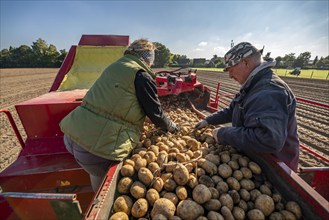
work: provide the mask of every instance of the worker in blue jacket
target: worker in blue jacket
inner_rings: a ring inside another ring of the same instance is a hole
[[[271,153],[288,166],[294,171],[297,171],[299,156],[299,140],[297,131],[296,108],[296,100],[293,93],[286,83],[277,76],[271,69],[275,65],[275,61],[262,62],[262,50],[259,50],[251,44],[247,42],[242,42],[231,48],[225,55],[225,71],[229,71],[229,76],[238,82],[241,86],[240,90],[227,108],[209,115],[203,120],[196,124],[197,130],[205,127],[209,124],[214,125],[232,123],[232,127],[225,127],[221,126],[213,130],[213,136],[219,143],[228,144],[243,152],[262,153]]]

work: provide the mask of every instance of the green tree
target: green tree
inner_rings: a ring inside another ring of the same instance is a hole
[[[312,66],[315,67],[318,61],[318,57],[317,55],[313,61]]]
[[[294,62],[293,68],[294,67],[301,67],[301,68],[308,64],[309,60],[310,60],[311,54],[310,52],[303,52],[305,53],[301,53]]]
[[[291,54],[287,54],[283,57],[282,62],[283,60],[283,67],[287,68],[291,68],[293,65],[296,58],[295,57],[295,53],[289,53]]]
[[[280,56],[279,56],[275,58],[276,62],[276,67],[281,67],[282,65],[282,61],[284,59]]]
[[[164,45],[160,43],[156,42],[154,43],[157,49],[155,51],[155,60],[153,66],[157,68],[160,68],[168,66],[170,58],[170,50]]]

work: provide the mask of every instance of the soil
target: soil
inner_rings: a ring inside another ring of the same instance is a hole
[[[15,104],[37,97],[48,92],[56,76],[58,69],[0,69],[0,109],[8,109],[11,113],[24,140],[26,139],[26,135],[15,110]],[[298,128],[301,144],[307,147],[328,159],[329,151],[328,142],[329,144],[329,109],[299,102],[298,103],[297,110]],[[329,81],[321,80],[282,77],[292,89],[296,96],[318,102],[329,104]],[[214,98],[218,82],[220,82],[220,97],[221,102],[218,108],[225,108],[230,101],[233,95],[238,91],[239,85],[225,73],[198,71],[198,80],[209,87],[213,91],[212,95]],[[0,114],[0,172],[12,163],[17,157],[21,149],[21,147],[4,113]],[[329,166],[326,162],[308,153],[304,150],[300,151],[300,167],[318,167]]]

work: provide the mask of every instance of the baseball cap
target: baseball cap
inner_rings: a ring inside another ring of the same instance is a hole
[[[225,63],[225,67],[224,71],[227,71],[227,68],[234,66],[240,62],[241,60],[242,59],[247,57],[258,52],[262,54],[263,50],[264,49],[259,50],[250,43],[248,42],[241,42],[233,47],[225,54],[224,59]]]

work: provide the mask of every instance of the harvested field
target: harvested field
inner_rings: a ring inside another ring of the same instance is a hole
[[[25,141],[26,136],[23,128],[16,113],[14,105],[21,102],[41,95],[48,92],[59,69],[0,69],[0,108],[9,110],[13,115],[15,121]],[[310,148],[320,154],[324,157],[328,158],[329,128],[329,109],[327,109],[299,102],[297,110],[300,140],[302,144]],[[329,81],[310,79],[292,78],[283,78],[292,89],[297,97],[299,97],[328,104],[329,102]],[[0,117],[1,121],[0,128],[0,172],[15,160],[20,150],[20,146],[12,129],[5,115],[1,113]],[[198,80],[211,88],[212,92],[216,90],[218,82],[221,82],[220,90],[220,94],[233,94],[238,91],[239,86],[234,80],[230,79],[227,74],[215,72],[198,71]],[[300,161],[300,166],[307,167],[316,166],[314,167],[329,166],[329,164],[301,150]],[[225,97],[220,96],[222,101],[227,103],[231,100],[231,96]],[[220,109],[227,105],[220,102]]]

